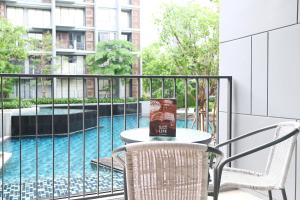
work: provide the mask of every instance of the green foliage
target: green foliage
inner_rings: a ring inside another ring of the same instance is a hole
[[[13,100],[9,101],[4,101],[3,104],[3,108],[6,109],[15,109],[19,108],[19,100]],[[21,103],[20,107],[23,108],[27,108],[32,107],[32,104],[30,100],[22,100]],[[2,104],[0,104],[0,108],[2,108]]]
[[[38,98],[37,101],[34,99],[26,99],[21,101],[21,108],[27,108],[31,107],[36,104],[39,105],[52,104],[53,102],[52,98]],[[69,102],[69,104],[83,104],[83,100],[78,98],[70,98],[69,101],[68,100],[67,98],[56,98],[58,99],[54,99],[54,104],[68,104],[68,103]],[[6,109],[15,109],[19,108],[19,100],[17,99],[3,99],[3,108]],[[96,98],[86,98],[85,101],[86,104],[99,102],[100,103],[111,103],[111,98],[99,98],[98,102]],[[126,101],[122,98],[114,98],[112,103],[123,103]],[[137,101],[137,99],[133,98],[127,98],[126,103],[133,103]],[[0,101],[0,108],[2,108],[2,104]],[[141,98],[140,101],[142,100]]]
[[[218,51],[219,47],[218,32],[218,13],[217,9],[210,9],[194,3],[191,3],[185,6],[181,6],[174,4],[168,4],[164,5],[163,12],[155,20],[160,32],[160,41],[151,45],[145,49],[142,54],[143,66],[143,74],[148,75],[218,75]],[[181,80],[177,80],[176,84],[177,100],[177,107],[185,107],[185,83]],[[195,96],[196,86],[195,81],[188,81],[188,106],[195,106],[196,99]],[[173,97],[174,80],[166,79],[164,83],[165,87],[165,97]],[[161,80],[154,79],[152,86],[153,96],[158,98],[161,97]],[[199,82],[199,102],[201,108],[205,107],[205,83]],[[143,82],[144,91],[149,91],[149,82]],[[210,87],[212,92],[214,91],[215,83],[211,80]]]
[[[52,98],[39,98],[37,99],[37,103],[38,105],[47,104],[52,104]],[[54,99],[54,104],[68,104],[68,99],[66,98],[56,98],[58,99]],[[79,104],[83,103],[83,100],[78,98],[70,98],[69,101],[70,104]],[[99,98],[99,103],[111,103],[111,99],[109,98]],[[86,98],[85,101],[85,103],[97,103],[97,98]],[[114,98],[113,101],[113,103],[124,103],[124,99],[120,98]],[[135,102],[136,100],[137,99],[130,98],[126,100],[128,101],[126,102]],[[34,104],[36,104],[36,100],[34,99],[30,101]]]
[[[216,75],[218,71],[218,67],[219,31],[218,27],[219,21],[218,22],[219,16],[217,11],[205,7],[201,7],[199,4],[191,3],[185,6],[181,6],[174,4],[169,4],[165,5],[162,15],[156,19],[156,24],[158,25],[160,32],[160,41],[162,45],[170,55],[175,64],[177,73],[188,75]]]
[[[97,43],[96,53],[91,55],[87,56],[87,61],[88,69],[90,73],[100,74],[115,75],[129,75],[131,72],[131,64],[132,66],[134,56],[132,51],[133,49],[132,43],[127,41],[121,40],[111,40],[109,41],[105,41]]]
[[[14,26],[4,18],[0,17],[0,73],[18,73],[22,70],[18,63],[24,61],[27,55],[25,47],[26,45],[26,41],[23,37],[26,33],[25,29],[21,27],[16,27]],[[3,80],[3,96],[8,97],[10,93],[11,93],[13,89],[14,79],[7,78]]]

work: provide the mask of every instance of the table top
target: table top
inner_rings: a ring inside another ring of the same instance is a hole
[[[186,128],[176,128],[176,137],[158,136],[149,136],[149,128],[135,128],[133,129],[129,129],[122,132],[120,136],[123,142],[128,143],[141,142],[162,141],[170,141],[186,143],[199,143],[208,144],[211,140],[211,134],[206,132],[203,132],[198,130]]]

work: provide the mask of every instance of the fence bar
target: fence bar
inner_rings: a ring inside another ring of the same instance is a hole
[[[85,197],[85,147],[86,149],[85,144],[85,138],[86,140],[85,135],[85,78],[82,79],[83,83],[82,84],[83,88],[83,92],[82,96],[83,96],[82,100],[83,100],[82,104],[83,110],[83,114],[82,118],[83,116],[82,122],[83,120],[83,197]]]
[[[216,112],[215,110],[217,117],[216,132],[216,144],[219,144],[219,113],[220,99],[219,94],[220,96],[220,81],[221,80],[217,79],[217,86],[215,102],[216,106]]]
[[[112,153],[114,149],[114,145],[113,126],[114,121],[113,116],[113,88],[114,87],[113,82],[114,79],[113,78],[110,79],[111,81],[110,80],[111,84],[111,88],[110,86],[111,92],[110,90],[111,96],[111,151]],[[111,186],[111,194],[115,193],[114,192],[113,190],[114,182],[113,184],[114,180],[113,176],[114,174],[113,169],[114,165],[113,161],[113,157],[111,157],[111,181],[112,179]]]
[[[152,78],[150,78],[150,98],[154,98],[152,96]]]
[[[139,105],[140,91],[140,79],[137,79],[137,83],[138,81],[137,86],[137,128],[141,127],[140,126],[139,113],[140,112]]]
[[[177,96],[176,91],[176,78],[173,78],[174,84],[173,92],[173,96],[176,100],[176,94]]]
[[[67,96],[68,100],[67,111],[68,112],[67,115],[67,128],[68,144],[68,199],[70,199],[70,183],[71,183],[70,179],[71,175],[70,170],[71,170],[70,163],[71,162],[70,149],[71,142],[70,137],[70,78],[68,78],[68,92]]]
[[[20,167],[19,182],[20,185],[19,186],[20,199],[22,199],[22,142],[21,137],[22,139],[21,130],[21,77],[19,77],[18,82],[19,92],[18,90],[19,99],[18,97],[19,101],[19,106],[18,104],[19,108],[19,149],[20,153],[19,151],[20,160],[19,167]],[[36,191],[37,189],[37,184],[36,186]]]
[[[54,200],[55,190],[55,159],[55,143],[54,130],[55,132],[54,125],[54,110],[55,112],[54,103],[54,78],[52,78],[51,83],[52,102],[52,109],[51,124],[52,140],[52,197]]]
[[[36,199],[40,198],[38,196],[38,104],[37,100],[38,96],[38,79],[36,76],[35,80],[36,84],[34,85],[36,85],[35,96],[35,104],[36,102],[35,111],[35,122],[36,120],[35,127],[35,146],[36,160],[36,164],[35,162],[36,166],[35,166],[36,168],[36,181],[35,179],[36,185],[36,189],[35,191]]]
[[[1,147],[3,153],[4,151],[4,126],[3,128],[4,124],[4,107],[3,94],[4,96],[3,89],[3,76],[1,76],[1,124],[2,124],[1,128],[2,134],[1,133],[2,140]],[[1,170],[2,178],[1,176],[2,180],[1,188],[2,190],[2,200],[4,199],[4,156],[2,156],[1,163],[2,161],[2,166]]]
[[[98,158],[97,163],[97,195],[98,197],[100,192],[99,189],[100,186],[99,181],[99,167],[100,151],[100,135],[99,131],[100,131],[99,127],[100,121],[99,123],[100,118],[99,113],[99,78],[95,79],[97,80],[97,107],[96,105],[97,113],[97,160]]]
[[[200,80],[196,79],[196,92],[195,97],[196,95],[195,100],[196,106],[195,115],[195,119],[194,119],[196,122],[196,129],[199,130],[199,98],[198,100],[199,96],[199,81]],[[200,121],[202,120],[200,115]]]
[[[210,94],[209,96],[210,86],[209,87],[210,82],[208,78],[206,80],[207,85],[206,86],[206,93],[205,91],[206,95],[206,131],[209,132],[209,100]]]
[[[124,119],[124,130],[126,130],[126,110],[127,98],[127,94],[126,83],[127,79],[125,77],[124,80],[124,85],[125,83],[124,92],[124,97],[125,95],[124,102],[124,107],[123,111],[124,109],[124,115],[123,113]]]
[[[187,109],[188,105],[188,98],[187,100],[188,96],[188,81],[186,77],[185,82],[185,128],[189,127],[188,126],[187,116],[188,118],[187,114],[188,116],[188,107]]]
[[[165,94],[164,92],[165,88],[165,80],[166,79],[162,78],[162,98],[164,98]]]
[[[230,76],[228,79],[228,85],[227,83],[228,88],[227,89],[228,93],[227,98],[227,130],[227,138],[229,141],[232,137],[232,79]],[[232,154],[232,146],[230,143],[228,146],[228,156],[230,157]],[[231,166],[231,161],[229,164],[230,168]]]

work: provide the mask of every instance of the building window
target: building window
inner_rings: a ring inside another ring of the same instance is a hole
[[[47,28],[51,26],[51,16],[50,11],[46,10],[30,9],[28,9],[28,26],[31,27],[40,27]]]
[[[43,33],[28,33],[28,38],[38,40],[42,40],[43,38]]]
[[[71,74],[84,74],[84,57],[82,56],[57,56],[57,58],[56,62],[58,66],[57,69],[57,73],[62,74],[66,74],[64,75]]]
[[[21,26],[24,25],[24,9],[21,8],[9,7],[7,9],[7,19],[12,23],[15,25]]]
[[[102,30],[116,30],[117,26],[117,14],[116,9],[99,9],[98,7],[97,20],[97,26]]]
[[[131,28],[131,23],[132,25],[131,20],[132,22],[131,17],[131,11],[122,11],[121,13],[121,17],[120,19],[121,23],[121,27],[122,29],[126,29]]]
[[[98,32],[98,42],[103,41],[114,40],[118,37],[115,36],[117,36],[116,32]]]
[[[69,43],[70,47],[76,48],[76,49],[80,50],[84,50],[85,48],[84,33],[78,32],[72,32],[71,34],[70,32],[69,39],[70,37]]]
[[[35,51],[38,51],[42,49],[42,43],[43,37],[43,33],[28,33],[28,39],[30,39],[34,41],[35,41],[34,45],[32,45],[32,46],[28,44],[28,49]]]
[[[57,32],[56,35],[56,44],[57,48],[66,49],[70,48],[69,45],[69,33],[67,32]]]
[[[56,21],[58,25],[63,26],[68,26],[81,27],[85,25],[84,20],[84,11],[83,9],[67,8],[61,7],[57,7],[56,10]]]
[[[122,40],[130,41],[131,43],[132,39],[132,33],[122,33],[120,37],[121,41]]]
[[[85,42],[84,33],[80,32],[70,32],[72,33],[66,32],[57,32],[56,37],[57,44],[57,48],[66,49],[71,49],[84,50],[85,48]]]

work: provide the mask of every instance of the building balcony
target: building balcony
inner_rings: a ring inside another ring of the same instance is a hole
[[[26,8],[37,8],[50,10],[51,8],[51,1],[49,0],[27,0],[29,1],[23,0],[3,0],[5,1],[7,5],[12,6],[16,6]]]
[[[56,5],[59,6],[67,7],[78,8],[85,8],[87,6],[93,6],[94,4],[95,3],[91,3],[84,0],[56,0]]]
[[[56,44],[57,49],[66,49],[81,50],[85,50],[85,43],[83,42],[78,42],[75,40],[71,41],[61,41]]]

